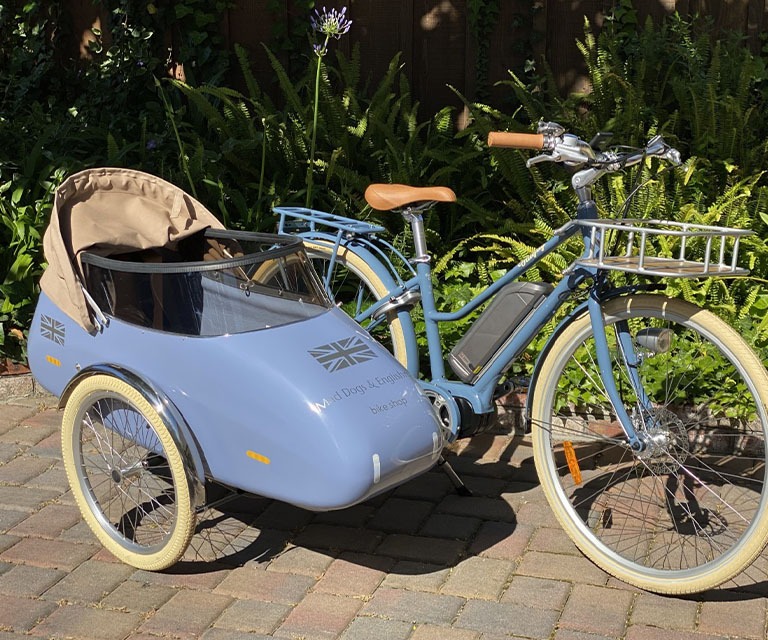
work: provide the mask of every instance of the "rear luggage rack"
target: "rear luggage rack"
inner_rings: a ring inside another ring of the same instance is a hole
[[[367,222],[302,207],[274,207],[273,211],[281,216],[278,227],[278,233],[292,233],[308,231],[312,232],[329,228],[356,235],[369,235],[387,231],[383,226],[372,224]]]

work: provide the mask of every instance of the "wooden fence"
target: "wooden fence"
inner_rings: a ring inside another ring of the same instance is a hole
[[[359,43],[363,69],[373,81],[382,76],[393,56],[399,51],[415,97],[428,111],[459,102],[448,84],[472,99],[484,87],[490,87],[490,100],[497,105],[504,101],[505,88],[493,86],[496,81],[508,79],[508,69],[520,69],[527,59],[546,58],[563,93],[585,88],[584,64],[576,47],[576,40],[583,37],[585,17],[597,31],[616,2],[611,0],[499,0],[499,12],[492,29],[479,43],[468,10],[474,0],[327,0],[327,6],[346,6],[354,24],[349,34],[337,44],[348,52],[354,43]],[[752,48],[760,47],[759,35],[768,25],[768,2],[764,0],[634,0],[640,19],[655,18],[677,11],[683,15],[710,14],[716,30],[742,30]],[[222,22],[222,31],[228,44],[240,43],[252,52],[257,80],[267,81],[271,70],[260,43],[272,41],[275,20],[308,22],[308,16],[300,14],[290,1],[283,3],[284,15],[276,17],[266,10],[267,0],[238,0]],[[98,15],[98,8],[89,0],[67,0],[78,28],[86,30]]]

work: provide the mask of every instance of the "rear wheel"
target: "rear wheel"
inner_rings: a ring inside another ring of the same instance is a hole
[[[62,423],[62,446],[64,465],[76,501],[85,520],[103,545],[123,562],[144,570],[159,570],[169,567],[182,557],[194,532],[196,519],[182,456],[160,415],[134,387],[109,375],[95,375],[80,382],[67,400]]]
[[[388,294],[390,289],[376,272],[364,259],[349,248],[340,247],[333,262],[333,247],[309,240],[303,240],[306,250],[320,278],[327,286],[332,300],[351,317],[360,321],[361,325],[379,342],[388,349],[403,366],[408,367],[408,345],[405,332],[411,327],[408,312],[403,310],[388,311],[383,317],[376,320],[359,320],[359,316],[373,304]]]
[[[561,524],[580,549],[604,570],[635,586],[662,593],[688,593],[709,589],[738,575],[760,554],[768,537],[768,512],[766,508],[766,455],[768,376],[758,358],[730,327],[710,313],[682,301],[643,295],[611,300],[603,307],[614,378],[634,427],[647,444],[641,453],[632,452],[603,386],[595,354],[595,343],[588,314],[574,321],[559,336],[548,351],[533,392],[531,421],[536,466],[544,491]],[[650,402],[642,403],[631,382],[620,337],[630,335],[639,360],[633,367]]]

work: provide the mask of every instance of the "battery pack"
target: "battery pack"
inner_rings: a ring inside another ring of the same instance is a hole
[[[514,333],[522,323],[543,301],[553,288],[550,284],[529,282],[512,282],[501,289],[448,355],[448,362],[454,373],[464,382],[471,382],[499,349]]]

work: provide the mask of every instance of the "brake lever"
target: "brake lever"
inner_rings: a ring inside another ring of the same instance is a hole
[[[555,161],[551,154],[544,154],[540,154],[530,158],[526,162],[526,167],[529,168],[534,165],[544,162],[550,162]]]

